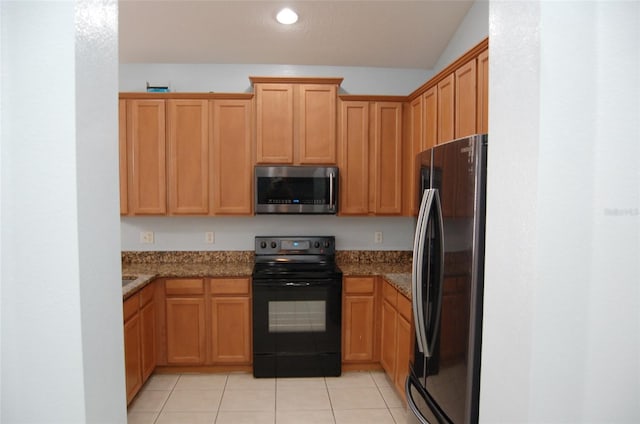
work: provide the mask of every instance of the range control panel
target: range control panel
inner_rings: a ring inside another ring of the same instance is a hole
[[[291,255],[295,254],[314,255],[331,255],[335,254],[335,236],[330,236],[255,236],[255,251],[256,255]]]

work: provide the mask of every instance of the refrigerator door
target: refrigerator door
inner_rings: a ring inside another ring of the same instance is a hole
[[[426,360],[426,390],[429,400],[441,414],[439,422],[466,423],[478,422],[479,364],[484,252],[484,205],[486,157],[486,136],[474,136],[436,146],[433,151],[432,187],[438,190],[441,195],[444,239],[444,277],[441,294],[442,298],[439,325],[434,351]]]
[[[405,389],[408,403],[419,422],[438,422],[432,412],[434,402],[427,402],[428,396],[424,388],[429,370],[427,366],[426,358],[430,358],[429,367],[437,366],[437,357],[438,353],[437,336],[439,329],[444,257],[443,244],[443,228],[442,213],[438,189],[430,188],[431,170],[430,163],[431,151],[422,153],[423,161],[420,174],[422,192],[420,210],[417,222],[414,243],[412,279],[412,294],[415,334],[415,348]]]

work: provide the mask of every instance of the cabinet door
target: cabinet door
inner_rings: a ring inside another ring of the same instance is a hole
[[[299,128],[299,164],[336,164],[336,105],[337,87],[333,85],[321,84],[301,84],[298,88]]]
[[[340,101],[340,215],[367,215],[369,208],[369,102],[363,101]]]
[[[455,137],[458,138],[474,134],[476,133],[477,104],[476,95],[476,59],[474,58],[459,68],[455,72]]]
[[[126,112],[126,100],[119,100],[119,164],[120,210],[120,215],[126,215],[128,212],[128,190],[127,186],[128,182],[127,161],[126,125],[127,121]]]
[[[165,137],[165,100],[127,100],[127,134],[129,170],[129,203],[130,213],[135,215],[154,214],[166,214],[166,204]]]
[[[437,84],[437,102],[438,106],[437,110],[438,136],[437,143],[439,144],[448,141],[453,140],[455,136],[454,120],[455,114],[454,104],[455,94],[454,88],[455,84],[454,74],[450,74],[449,76]]]
[[[402,103],[396,102],[376,102],[374,106],[374,163],[375,187],[373,213],[378,214],[384,214],[393,215],[402,213],[401,195],[402,185]]]
[[[380,362],[384,369],[390,376],[394,376],[396,364],[396,353],[397,347],[396,339],[397,313],[394,307],[389,302],[385,301],[382,304],[381,319],[382,330],[381,335],[381,351]]]
[[[251,121],[251,100],[215,100],[210,102],[211,113],[211,155],[210,162],[212,166],[211,174],[212,178],[211,191],[211,213],[218,214],[250,215],[252,211],[252,201],[253,185]]]
[[[438,142],[438,86],[434,86],[423,94],[424,122],[424,136],[422,148],[421,150],[426,150],[435,146]]]
[[[156,365],[156,327],[155,308],[153,300],[142,307],[139,311],[141,332],[141,362],[142,378],[144,382],[152,373]]]
[[[417,166],[416,159],[417,154],[421,151],[423,142],[424,132],[423,119],[424,121],[423,102],[423,95],[413,100],[408,106],[406,116],[407,123],[406,127],[408,132],[405,136],[405,141],[403,145],[403,215],[410,216],[416,216],[418,212],[418,190],[416,186],[418,179],[418,174],[419,170]]]
[[[255,84],[256,113],[257,163],[270,163],[293,164],[293,142],[294,138],[293,111],[293,84]]]
[[[200,297],[196,298],[166,298],[166,326],[167,348],[167,362],[170,364],[203,364],[205,361],[206,346],[205,341],[205,305],[204,298]]]
[[[396,361],[395,376],[394,380],[397,390],[404,398],[404,386],[406,378],[408,374],[411,351],[412,335],[410,323],[398,314],[396,333],[396,352],[395,357]]]
[[[250,331],[251,326],[250,319],[250,299],[247,297],[222,297],[213,297],[211,300],[211,321],[212,335],[211,342],[212,362],[215,364],[249,364],[251,361],[251,351],[250,346],[251,342]]]
[[[477,133],[483,134],[488,132],[488,108],[489,66],[489,61],[488,50],[485,50],[477,57]]]
[[[374,334],[374,299],[373,295],[363,296],[353,296],[349,295],[344,298],[343,325],[343,361],[372,361],[374,354],[373,350]]]
[[[124,339],[125,361],[126,391],[127,403],[131,401],[142,385],[142,369],[140,343],[140,321],[137,314],[124,323]]]
[[[183,214],[208,214],[208,171],[209,167],[208,142],[208,102],[204,100],[168,100],[168,121],[169,155],[168,161],[169,177],[169,196],[170,214],[174,215]]]

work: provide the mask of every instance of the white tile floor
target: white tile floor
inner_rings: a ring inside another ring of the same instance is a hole
[[[209,374],[154,374],[128,408],[128,424],[134,424],[298,424],[405,424],[413,421],[407,414],[406,406],[394,390],[384,372],[346,372],[340,377],[256,379],[249,373]]]

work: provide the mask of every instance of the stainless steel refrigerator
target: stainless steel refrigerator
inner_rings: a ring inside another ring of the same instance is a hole
[[[420,167],[420,209],[417,221],[414,243],[412,277],[412,293],[415,330],[415,346],[405,389],[409,406],[419,423],[477,423],[478,416],[482,313],[484,277],[485,206],[487,155],[487,135],[475,135],[444,143],[419,154],[417,160]]]

